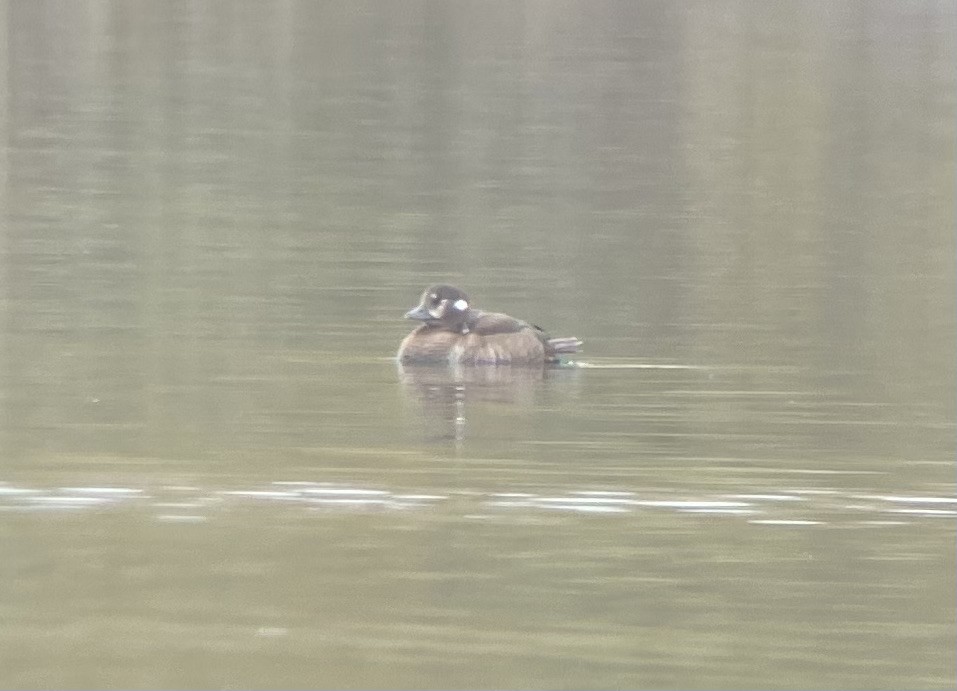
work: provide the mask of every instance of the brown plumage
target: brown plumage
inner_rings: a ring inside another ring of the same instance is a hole
[[[404,316],[424,322],[404,339],[399,347],[398,358],[401,362],[411,364],[443,363],[469,365],[538,365],[559,362],[559,355],[578,352],[581,341],[576,338],[550,338],[538,327],[504,314],[483,312],[472,308],[465,293],[451,285],[437,284],[425,290],[419,304]]]

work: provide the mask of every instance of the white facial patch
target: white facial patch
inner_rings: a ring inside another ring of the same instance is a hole
[[[468,302],[463,299],[459,299],[452,305],[455,310],[460,311],[464,311],[468,309]]]

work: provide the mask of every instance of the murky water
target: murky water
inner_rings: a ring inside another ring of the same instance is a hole
[[[954,223],[955,11],[948,3],[544,3],[448,5],[442,3],[234,4],[5,2],[0,165],[0,687],[31,688],[953,688],[955,684],[955,452],[957,293]],[[575,364],[547,371],[401,369],[391,360],[421,288],[436,279],[460,284],[478,307],[505,311],[586,343]]]

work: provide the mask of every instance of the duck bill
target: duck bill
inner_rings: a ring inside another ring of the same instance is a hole
[[[433,319],[432,315],[428,311],[424,306],[420,305],[405,313],[405,318],[421,321],[428,321]]]

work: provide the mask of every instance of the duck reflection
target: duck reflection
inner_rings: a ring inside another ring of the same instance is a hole
[[[429,437],[436,441],[444,440],[462,443],[467,437],[467,415],[470,404],[489,403],[526,407],[530,407],[542,401],[555,386],[563,387],[577,378],[578,371],[572,367],[457,367],[402,364],[397,364],[400,382],[407,401],[416,408]]]

